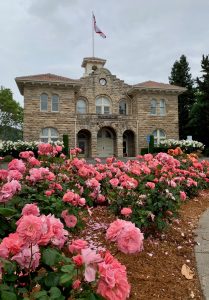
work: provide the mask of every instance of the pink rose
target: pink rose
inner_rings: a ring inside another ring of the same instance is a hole
[[[79,289],[81,284],[81,281],[77,279],[77,280],[74,281],[72,285],[72,288],[75,289]]]
[[[29,266],[32,271],[34,271],[39,265],[39,263],[41,255],[39,251],[39,247],[37,245],[33,245],[35,246],[32,246],[32,252],[31,254],[31,249],[30,247],[26,248],[23,248],[19,253],[12,257],[12,260],[16,261],[19,265],[20,265],[21,269],[26,269],[28,272]],[[31,255],[32,253],[32,257]]]
[[[26,243],[35,245],[39,240],[41,238],[42,232],[42,223],[40,218],[36,216],[32,215],[27,215],[22,217],[16,231],[23,240]]]
[[[73,262],[75,263],[77,267],[78,267],[82,266],[83,262],[82,256],[79,254],[77,255],[72,257]]]
[[[139,228],[136,228],[134,224],[133,225],[133,226],[128,225],[123,229],[117,239],[117,243],[118,249],[122,252],[126,254],[131,254],[139,252],[143,249],[143,241],[144,237]]]
[[[187,196],[185,192],[184,191],[180,191],[180,199],[183,201],[185,201]]]
[[[80,253],[82,249],[86,248],[88,244],[87,242],[81,239],[76,239],[78,240],[73,240],[71,244],[70,244],[68,248],[71,253],[76,253],[74,252]]]
[[[74,228],[75,227],[77,223],[77,219],[76,216],[72,215],[69,215],[67,210],[63,211],[61,215],[65,222],[66,226],[70,228]]]
[[[145,186],[151,188],[149,189],[154,189],[155,187],[155,183],[151,182],[147,182],[145,185]]]
[[[86,248],[81,250],[82,259],[85,265],[85,274],[84,272],[85,280],[88,282],[96,281],[95,280],[97,268],[97,264],[102,261],[101,255],[97,254],[95,250],[91,250],[90,248]]]
[[[120,233],[123,229],[125,225],[125,223],[126,221],[118,219],[117,220],[111,223],[106,233],[106,239],[110,240],[111,241],[116,241]]]
[[[26,204],[22,210],[22,214],[23,216],[27,215],[31,215],[30,214],[35,216],[39,216],[40,212],[39,209],[36,204]]]
[[[98,264],[99,268],[99,280],[98,284],[97,293],[101,295],[104,299],[111,300],[125,300],[129,297],[130,291],[130,286],[127,279],[126,268],[117,261],[119,260],[116,259],[111,255],[107,252],[104,257],[104,261]]]
[[[131,212],[132,214],[132,209],[130,208],[124,208],[121,210],[121,214],[127,217],[130,216]]]

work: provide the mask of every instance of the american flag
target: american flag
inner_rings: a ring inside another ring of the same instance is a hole
[[[95,32],[99,34],[102,38],[106,38],[106,36],[97,25],[96,22],[96,20],[94,15],[93,13],[93,18],[94,28]]]

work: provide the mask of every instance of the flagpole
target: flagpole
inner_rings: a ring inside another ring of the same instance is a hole
[[[94,14],[93,16],[93,10],[92,13],[92,53],[94,58],[94,16],[93,18]]]

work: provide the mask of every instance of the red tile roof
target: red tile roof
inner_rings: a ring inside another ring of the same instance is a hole
[[[185,90],[185,88],[169,84],[161,83],[153,81],[148,81],[140,83],[139,83],[135,85],[133,85],[133,89],[134,87],[138,88],[136,87],[142,88],[159,89],[169,90],[173,89],[171,90]]]
[[[19,81],[32,81],[49,82],[59,82],[72,83],[77,82],[80,80],[75,80],[70,78],[57,75],[49,73],[45,74],[32,75],[26,76],[18,77],[17,76],[15,80],[18,82]]]

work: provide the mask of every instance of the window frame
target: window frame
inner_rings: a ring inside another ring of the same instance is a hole
[[[59,140],[59,134],[57,129],[53,127],[46,127],[44,128],[43,129],[42,127],[41,132],[39,137],[41,142],[46,143],[54,142]],[[52,130],[55,130],[57,134],[58,135],[54,135],[52,134]],[[44,135],[43,132],[45,130],[47,130],[47,135]],[[46,140],[47,138],[47,141],[43,141],[44,138]]]
[[[47,93],[43,92],[40,96],[40,111],[43,112],[48,112],[48,101],[49,97]],[[41,102],[45,100],[41,98],[43,97],[41,96],[47,96],[47,99],[45,99],[46,101],[46,109],[42,109],[42,106],[43,102]]]
[[[157,100],[156,99],[152,99],[150,103],[150,115],[155,116],[157,115]],[[154,108],[155,112],[153,114],[153,110]]]
[[[51,112],[56,112],[54,113],[59,112],[59,101],[60,103],[59,99],[59,95],[55,94],[52,94],[51,99]],[[53,97],[56,96],[57,98],[57,106],[58,110],[53,110]]]
[[[160,99],[159,108],[160,113],[159,111],[160,116],[165,116],[166,114],[166,103],[165,99]],[[161,111],[163,108],[163,112]],[[161,105],[162,104],[164,105]]]
[[[81,98],[79,98],[76,102],[76,114],[86,114],[87,112],[87,101],[85,99]],[[78,109],[78,104],[79,102],[83,102],[85,104],[85,108],[84,106],[85,109],[85,112],[79,112]]]
[[[109,98],[101,96],[102,97],[97,97],[96,102],[95,100],[96,114],[103,115],[110,115],[111,113],[111,100],[110,102]],[[106,110],[108,107],[108,112],[105,112],[105,108]],[[101,101],[101,104],[97,102]],[[100,110],[100,112],[97,111]]]
[[[166,134],[165,130],[161,129],[157,128],[159,129],[155,129],[152,133],[152,134],[154,137],[154,145],[158,146],[159,145],[161,141],[166,139]],[[163,133],[163,136],[160,134]],[[155,134],[156,131],[156,136]]]
[[[122,115],[128,115],[128,104],[126,99],[121,99],[119,102],[119,114]],[[125,113],[122,112],[121,114],[121,107],[120,106],[122,102],[125,104]]]

